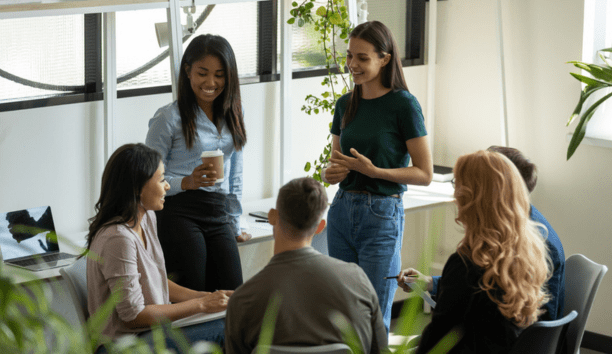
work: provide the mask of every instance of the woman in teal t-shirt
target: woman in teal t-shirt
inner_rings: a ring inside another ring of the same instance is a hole
[[[431,181],[433,173],[432,157],[429,150],[421,108],[416,98],[409,93],[404,78],[397,46],[389,29],[379,21],[370,21],[356,27],[350,34],[347,52],[347,65],[353,77],[355,89],[337,100],[333,123],[331,128],[333,149],[331,163],[323,172],[324,180],[332,184],[340,183],[340,188],[333,201],[328,214],[328,247],[330,256],[349,262],[357,263],[363,268],[376,290],[387,331],[389,330],[392,301],[398,283],[382,279],[386,276],[398,274],[401,268],[401,248],[404,226],[404,213],[402,196],[407,184],[428,185]],[[412,167],[407,166],[412,156]]]

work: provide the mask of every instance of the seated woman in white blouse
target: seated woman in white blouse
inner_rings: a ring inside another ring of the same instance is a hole
[[[159,153],[143,144],[127,144],[116,150],[108,161],[103,174],[100,198],[96,204],[96,214],[90,221],[87,248],[90,255],[87,262],[88,309],[92,315],[108,300],[113,292],[122,291],[118,302],[102,332],[107,341],[126,334],[150,335],[150,329],[153,324],[166,320],[172,321],[203,312],[217,312],[225,310],[229,297],[234,292],[221,290],[213,293],[194,291],[178,285],[167,278],[163,254],[157,235],[155,211],[163,208],[165,193],[170,188],[164,177],[164,167]],[[184,334],[189,342],[203,340],[223,343],[224,319],[182,328]],[[173,341],[167,339],[167,346],[177,348]]]

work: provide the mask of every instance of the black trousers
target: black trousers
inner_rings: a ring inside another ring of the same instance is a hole
[[[235,238],[238,234],[231,222],[235,213],[235,205],[237,201],[234,195],[229,195],[198,190],[188,190],[173,196],[166,197],[164,209],[157,212],[159,238],[164,254],[168,276],[172,280],[178,284],[191,289],[201,291],[233,290],[243,283],[241,266],[237,243]]]

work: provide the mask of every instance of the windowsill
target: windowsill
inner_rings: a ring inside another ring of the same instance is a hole
[[[581,143],[582,144],[601,147],[610,148],[612,148],[612,140],[604,139],[600,138],[596,138],[585,136]],[[573,137],[573,132],[571,133],[567,133],[566,138],[567,142],[571,141],[572,135]]]

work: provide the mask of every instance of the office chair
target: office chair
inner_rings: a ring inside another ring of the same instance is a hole
[[[66,281],[68,289],[78,317],[81,324],[85,325],[86,321],[89,316],[87,302],[87,280],[86,273],[87,257],[81,257],[76,262],[69,266],[64,268],[60,268],[59,272]]]
[[[566,345],[564,353],[571,354],[580,354],[580,346],[584,332],[586,323],[599,285],[608,269],[605,265],[597,264],[581,254],[576,254],[571,256],[566,260],[565,267],[565,295],[564,314],[566,315],[574,310],[578,312],[578,317],[568,327],[565,344]]]
[[[252,354],[256,354],[260,348],[264,349],[264,353],[275,354],[353,354],[353,353],[349,346],[343,343],[333,343],[335,344],[330,344],[307,347],[281,346],[274,345],[268,346],[257,346],[252,352]]]
[[[564,317],[560,319],[552,321],[539,321],[526,328],[519,336],[515,344],[509,354],[559,354],[569,325],[578,315],[576,311],[572,311]]]

